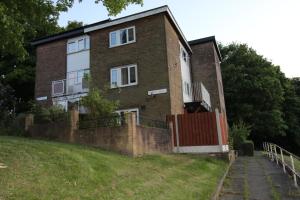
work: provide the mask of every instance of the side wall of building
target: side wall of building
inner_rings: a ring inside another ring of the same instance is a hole
[[[194,82],[202,82],[205,86],[210,94],[212,107],[213,110],[217,108],[222,112],[226,114],[224,95],[223,90],[223,86],[221,73],[220,62],[213,42],[206,42],[208,43],[190,45],[193,51],[192,59],[192,77]]]
[[[168,64],[168,71],[170,86],[170,91],[169,95],[170,95],[171,110],[171,114],[180,114],[184,113],[183,93],[182,88],[182,82],[180,60],[180,41],[178,36],[174,29],[169,21],[165,15],[164,20],[165,20],[166,40],[167,56]]]
[[[126,109],[139,108],[139,114],[152,118],[164,120],[167,113],[170,114],[170,102],[168,72],[164,23],[165,25],[164,14],[159,14],[122,24],[95,31],[90,33],[90,37],[91,45],[90,50],[91,60],[91,73],[94,84],[100,88],[108,87],[106,96],[110,99],[115,100],[119,100],[120,104],[120,109]],[[110,89],[110,72],[111,68],[121,66],[128,65],[131,64],[137,64],[138,84],[132,86]],[[124,28],[130,27],[135,25],[136,38],[136,42],[120,46],[109,48],[109,33]],[[149,96],[147,91],[162,89],[166,88],[168,92],[164,94],[159,94],[155,96]]]
[[[42,97],[47,97],[47,100],[39,101],[41,103],[48,106],[52,104],[52,96],[51,98],[52,90],[52,81],[66,79],[66,42],[67,41],[63,40],[53,42],[44,44],[37,47],[36,52],[37,61],[36,62],[36,69],[35,92],[35,98]]]

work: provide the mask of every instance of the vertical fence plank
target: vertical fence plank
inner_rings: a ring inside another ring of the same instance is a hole
[[[294,173],[296,172],[295,169],[293,157],[294,156],[290,155],[291,163],[293,172],[293,176],[294,182],[295,187],[298,187],[296,174]]]

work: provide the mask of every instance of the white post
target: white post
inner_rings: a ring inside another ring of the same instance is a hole
[[[176,133],[176,147],[177,145],[176,150],[178,154],[179,152],[179,137],[178,122],[178,117],[176,113],[175,115],[175,127],[176,131],[175,129]]]
[[[282,148],[280,148],[280,151],[282,163],[284,173],[286,173],[285,165],[284,156],[283,155]]]
[[[272,144],[268,144],[270,145],[270,155],[272,162],[273,160],[273,155]]]
[[[292,155],[290,155],[291,162],[293,173],[294,183],[295,187],[298,187],[296,174],[294,173],[296,173],[294,165],[294,161]]]
[[[216,107],[215,111],[216,119],[217,126],[218,142],[220,147],[220,151],[223,152],[222,143],[222,135],[220,121],[220,116],[219,111]]]
[[[274,145],[274,149],[276,161],[276,162],[278,166],[278,157],[276,147],[276,145]]]
[[[267,155],[270,159],[269,148],[269,143],[266,143]]]

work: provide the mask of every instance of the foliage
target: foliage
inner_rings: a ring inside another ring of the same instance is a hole
[[[226,46],[220,45],[220,50],[223,57],[222,66],[222,72],[224,87],[224,92],[227,110],[228,121],[231,125],[241,120],[248,124],[251,124],[251,132],[250,137],[259,145],[264,141],[272,141],[277,143],[294,152],[299,154],[300,144],[300,83],[299,79],[289,79],[280,71],[280,67],[273,64],[261,55],[258,55],[256,51],[245,44],[239,44],[233,43]]]
[[[220,49],[223,56],[222,67],[222,73],[224,85],[224,91],[228,117],[230,125],[241,120],[248,124],[252,124],[251,138],[258,142],[277,135],[284,135],[287,128],[282,107],[284,100],[284,89],[281,81],[283,76],[279,67],[274,65],[264,57],[258,54],[254,49],[250,48],[245,44],[239,44],[233,43],[227,46],[220,45]]]
[[[0,127],[3,127],[8,126],[9,122],[10,124],[14,116],[13,112],[16,101],[16,99],[13,94],[14,91],[13,90],[9,85],[3,85],[0,81]]]
[[[94,0],[94,1],[96,4],[101,3],[106,7],[109,13],[109,15],[111,15],[115,16],[128,6],[130,4],[137,4],[141,5],[143,4],[143,0]],[[59,8],[66,11],[69,8],[74,4],[75,0],[58,0],[57,3],[58,8]],[[81,2],[84,0],[79,0],[77,1]]]
[[[243,153],[242,154],[242,155],[247,156],[254,156],[254,145],[253,141],[247,140],[245,141],[241,144],[241,147],[239,152]]]
[[[102,93],[105,93],[96,88],[90,88],[88,95],[82,98],[80,104],[88,109],[89,115],[92,119],[101,118],[107,118],[115,116],[115,109],[116,111],[120,103],[117,101],[112,101],[105,98]]]
[[[74,145],[29,139],[12,137],[0,137],[0,161],[9,167],[5,169],[0,169],[0,196],[4,199],[94,199],[100,200],[111,199],[153,199],[157,200],[168,199],[192,200],[197,199],[211,199],[211,195],[214,193],[220,178],[224,174],[227,164],[224,160],[211,157],[207,157],[194,155],[180,155],[176,154],[164,155],[149,155],[134,159],[130,157],[106,151],[79,145]]]
[[[32,106],[31,113],[34,114],[34,122],[37,123],[43,123],[58,122],[63,120],[67,120],[69,117],[69,115],[61,106],[57,105],[52,106],[47,108],[43,106],[37,104],[33,104]]]
[[[75,20],[73,21],[68,21],[68,25],[66,27],[62,28],[64,31],[72,30],[83,26],[83,22],[80,22]]]
[[[250,135],[251,127],[243,122],[241,121],[240,120],[237,124],[233,124],[231,128],[230,127],[229,135],[232,141],[233,147],[236,151],[237,150],[241,147],[241,144],[245,142],[249,136]]]

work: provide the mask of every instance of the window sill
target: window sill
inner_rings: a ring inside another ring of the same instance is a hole
[[[136,83],[132,84],[126,85],[114,87],[110,87],[110,89],[114,89],[123,88],[134,86],[137,86],[138,84],[139,83]]]
[[[109,48],[113,48],[126,45],[131,44],[136,42],[136,40],[126,43],[122,44],[120,44],[112,46],[109,46]]]
[[[79,51],[68,53],[66,54],[69,55],[74,54],[86,51],[89,51],[91,49],[87,48],[89,49],[84,49]]]

